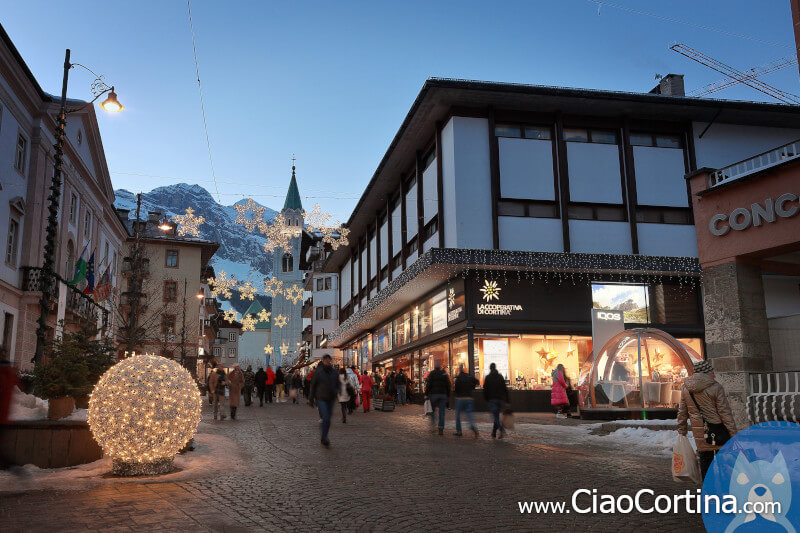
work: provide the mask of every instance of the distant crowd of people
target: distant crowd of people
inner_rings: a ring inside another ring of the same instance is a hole
[[[275,403],[291,402],[295,404],[299,404],[301,393],[308,398],[308,384],[299,371],[295,371],[290,374],[285,374],[281,368],[274,370],[269,366],[265,369],[260,366],[255,373],[249,365],[246,370],[242,371],[239,365],[234,365],[233,369],[226,373],[221,364],[216,364],[208,375],[206,382],[209,402],[213,407],[213,419],[226,420],[225,406],[227,402],[231,419],[236,420],[237,411],[243,398],[245,406],[252,406],[254,393],[258,399],[259,406],[263,407],[265,403]]]

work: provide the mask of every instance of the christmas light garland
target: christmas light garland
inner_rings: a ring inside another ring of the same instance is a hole
[[[173,458],[195,434],[201,415],[202,399],[197,386],[188,371],[175,361],[151,354],[140,354],[122,360],[104,373],[92,392],[88,413],[88,422],[94,438],[113,461],[112,472],[119,475],[149,475],[170,472]]]

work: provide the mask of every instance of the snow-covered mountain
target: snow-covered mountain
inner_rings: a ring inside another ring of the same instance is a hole
[[[198,185],[181,183],[156,188],[147,193],[142,193],[142,203],[141,216],[146,219],[148,211],[156,211],[166,214],[170,219],[175,215],[184,214],[186,208],[191,207],[197,216],[204,216],[205,222],[199,227],[200,237],[220,243],[220,247],[211,262],[217,272],[224,271],[238,280],[249,281],[259,287],[263,287],[263,278],[272,274],[272,257],[264,252],[263,245],[266,239],[262,235],[247,231],[244,226],[233,223],[237,213],[233,205],[228,206],[217,203],[206,189]],[[120,209],[129,209],[131,220],[136,216],[136,195],[125,189],[115,190],[116,197],[115,206]],[[265,220],[270,221],[279,213],[265,206]],[[237,204],[246,202],[242,199]]]

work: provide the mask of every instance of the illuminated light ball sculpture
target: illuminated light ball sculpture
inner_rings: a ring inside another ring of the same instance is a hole
[[[103,375],[93,390],[89,404],[88,421],[93,435],[104,451],[113,461],[112,474],[126,476],[163,474],[172,470],[174,457],[194,435],[201,417],[202,400],[199,390],[189,372],[176,362],[159,356],[144,354],[135,355],[116,364]]]

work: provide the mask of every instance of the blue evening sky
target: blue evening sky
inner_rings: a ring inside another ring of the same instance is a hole
[[[354,2],[195,0],[191,3],[215,169],[223,204],[230,204],[248,195],[275,209],[281,208],[289,178],[292,153],[296,153],[300,191],[307,209],[317,202],[341,219],[346,220],[426,78],[433,76],[646,92],[654,85],[654,73],[685,73],[687,90],[718,80],[722,76],[667,49],[672,41],[684,42],[738,68],[754,67],[794,52],[790,6],[786,0],[673,0],[669,2],[616,0],[611,4],[723,30],[718,32],[633,13],[608,4],[599,10],[596,2],[585,0]],[[93,1],[0,0],[0,20],[45,91],[59,92],[64,49],[71,47],[73,60],[89,66],[115,85],[126,111],[111,117],[99,112],[105,150],[114,185],[136,192],[179,181],[201,184],[214,194],[199,101],[185,0]],[[766,76],[763,80],[789,92],[799,93],[797,66]],[[87,99],[91,79],[87,72],[72,70],[69,96]],[[747,86],[716,93],[718,97],[753,100],[769,100]],[[744,34],[752,40],[727,34]]]

